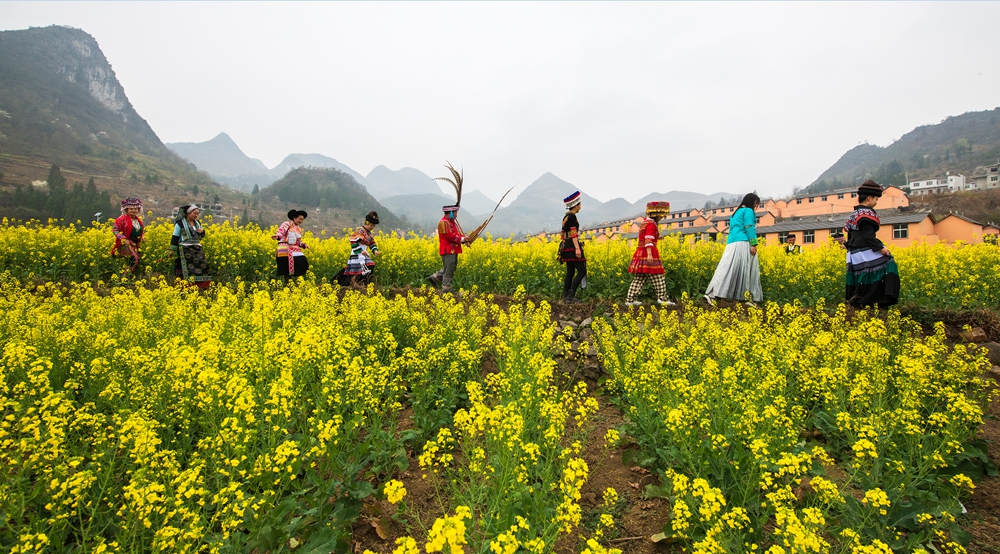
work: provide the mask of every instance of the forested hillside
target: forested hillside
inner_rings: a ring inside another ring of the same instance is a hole
[[[977,167],[997,163],[1000,158],[1000,107],[990,111],[972,112],[948,118],[937,124],[918,127],[886,147],[864,144],[851,149],[802,192],[815,193],[849,186],[871,177],[883,185],[905,186],[910,181],[942,177],[948,172],[971,176]]]
[[[292,171],[260,192],[262,204],[271,206],[277,216],[292,207],[309,211],[309,226],[320,225],[327,228],[354,227],[363,221],[365,214],[373,210],[379,213],[382,230],[408,229],[412,226],[408,221],[395,215],[371,196],[351,175],[333,168],[317,169],[299,168]]]

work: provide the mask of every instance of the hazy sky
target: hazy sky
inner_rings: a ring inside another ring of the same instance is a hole
[[[744,2],[590,2],[354,2],[256,3],[234,2],[0,2],[0,29],[59,24],[81,28],[96,38],[132,103],[164,142],[202,142],[226,131],[246,154],[274,167],[290,152],[327,154],[365,175],[375,166],[414,167],[434,177],[446,174],[445,159],[464,168],[467,185],[496,199],[509,186],[525,187],[548,170],[603,201],[620,196],[633,201],[649,193],[674,190],[744,192],[781,196],[812,182],[847,150],[865,141],[884,146],[916,127],[970,111],[1000,106],[1000,68],[994,28],[1000,17],[1000,2]]]

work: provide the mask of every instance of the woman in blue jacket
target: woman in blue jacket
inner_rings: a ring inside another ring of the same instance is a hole
[[[760,268],[757,253],[756,218],[755,211],[760,205],[760,199],[755,193],[749,193],[744,198],[730,220],[728,243],[703,299],[711,305],[715,305],[714,298],[721,298],[738,301],[745,300],[745,294],[749,292],[754,303],[762,301],[762,291],[760,281]]]

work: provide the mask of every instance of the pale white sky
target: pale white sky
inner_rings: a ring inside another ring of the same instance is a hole
[[[329,155],[365,175],[375,166],[414,167],[433,177],[445,174],[444,160],[464,168],[467,186],[495,198],[515,183],[518,192],[548,170],[602,201],[622,196],[631,202],[649,193],[673,190],[747,192],[781,196],[813,181],[846,151],[864,141],[884,146],[917,126],[937,123],[948,116],[1000,106],[1000,68],[995,34],[986,22],[1000,21],[1000,2],[589,2],[106,2],[0,2],[0,28],[5,30],[57,24],[81,28],[95,37],[134,106],[164,142],[202,142],[226,131],[247,154],[273,167],[291,152]]]

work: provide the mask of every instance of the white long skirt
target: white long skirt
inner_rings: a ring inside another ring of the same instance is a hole
[[[760,269],[758,256],[750,254],[750,243],[746,241],[728,243],[705,294],[710,297],[741,301],[745,300],[745,293],[749,291],[754,302],[762,301],[762,290],[760,282]]]

